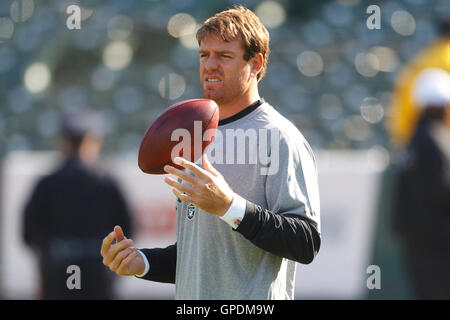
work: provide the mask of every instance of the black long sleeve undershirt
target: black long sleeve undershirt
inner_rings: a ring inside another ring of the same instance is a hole
[[[282,257],[304,264],[311,263],[319,251],[321,243],[321,237],[316,227],[307,219],[294,214],[288,214],[284,215],[276,214],[251,202],[247,201],[245,215],[237,229],[234,230],[241,234],[256,246],[273,254]],[[175,283],[177,246],[176,243],[166,248],[141,249],[148,259],[150,267],[148,272],[142,279],[153,281],[169,283]]]
[[[247,239],[258,247],[275,255],[283,257],[303,264],[307,264],[311,263],[317,254],[320,248],[321,240],[320,234],[314,225],[306,218],[293,214],[282,215],[273,213],[247,200],[245,216],[235,231],[240,233]]]
[[[140,250],[146,256],[150,266],[149,270],[145,276],[141,277],[142,279],[159,282],[168,283],[175,283],[176,266],[177,250],[177,243],[176,243],[165,248],[141,249]]]

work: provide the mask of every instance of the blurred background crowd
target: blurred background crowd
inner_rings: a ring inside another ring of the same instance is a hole
[[[384,199],[378,209],[372,262],[381,265],[395,264],[396,251],[388,228],[394,187],[393,180],[398,153],[411,139],[418,119],[419,109],[409,95],[414,77],[424,67],[435,67],[450,71],[449,2],[444,0],[363,1],[359,0],[313,1],[278,0],[274,1],[252,0],[239,1],[219,0],[209,1],[179,0],[65,0],[61,1],[6,0],[0,2],[0,162],[9,152],[51,150],[55,148],[60,127],[60,115],[94,110],[102,119],[103,151],[104,155],[137,153],[142,136],[149,123],[165,108],[176,102],[201,96],[198,71],[198,46],[194,35],[200,24],[211,15],[238,3],[255,11],[269,31],[271,53],[266,77],[260,82],[260,94],[300,129],[314,149],[339,150],[375,150],[381,157],[385,170],[380,199]],[[406,298],[414,296],[408,285],[396,279],[400,269],[394,265],[392,274],[385,273],[384,290],[368,293],[369,298]],[[70,30],[66,24],[69,14],[66,10],[73,3],[81,8],[81,29]],[[379,28],[370,29],[366,23],[371,14],[366,11],[371,4],[380,8]],[[418,56],[428,49],[434,51],[417,61]]]
[[[99,0],[77,1],[31,1],[2,1],[0,27],[1,116],[0,125],[1,138],[0,155],[12,150],[34,150],[52,148],[58,125],[58,112],[73,112],[85,109],[102,111],[105,121],[105,152],[134,151],[139,144],[142,133],[153,118],[172,102],[200,96],[197,46],[195,35],[196,27],[213,13],[232,5],[234,1],[103,1]],[[298,126],[314,147],[321,148],[353,148],[388,147],[387,120],[389,116],[388,107],[396,77],[402,66],[438,36],[437,19],[446,1],[409,0],[372,2],[353,0],[329,1],[269,1],[249,0],[240,2],[255,10],[270,31],[272,52],[266,78],[261,83],[261,93]],[[81,30],[69,30],[66,26],[68,5],[79,3],[82,17]],[[368,29],[366,8],[371,4],[380,5],[381,29]]]

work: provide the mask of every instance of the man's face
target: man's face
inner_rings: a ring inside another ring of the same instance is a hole
[[[245,52],[241,40],[235,40],[227,42],[213,34],[210,34],[202,39],[199,50],[200,60],[200,79],[204,99],[205,98],[214,100],[219,105],[223,105],[236,101],[248,91],[250,84],[250,77],[251,67],[250,62],[243,58]]]

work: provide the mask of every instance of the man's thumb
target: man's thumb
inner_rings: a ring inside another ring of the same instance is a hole
[[[220,174],[211,164],[207,158],[206,154],[203,154],[202,157],[202,162],[204,169],[211,173],[215,176],[219,176]]]
[[[115,226],[114,229],[116,237],[116,242],[119,242],[125,239],[125,238],[122,228],[119,226]]]

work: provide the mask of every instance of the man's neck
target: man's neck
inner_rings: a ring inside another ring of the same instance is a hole
[[[238,113],[246,108],[256,101],[260,99],[260,97],[257,89],[250,94],[245,95],[241,96],[238,100],[225,104],[219,104],[219,120],[222,120],[230,117]]]

